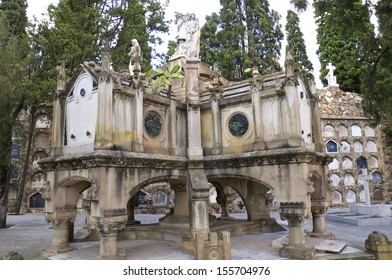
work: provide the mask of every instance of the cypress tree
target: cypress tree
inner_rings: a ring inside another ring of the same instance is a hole
[[[303,34],[300,29],[299,24],[299,19],[298,14],[291,10],[289,10],[287,14],[287,22],[285,26],[288,44],[293,58],[294,63],[294,67],[298,69],[309,79],[314,79],[312,72],[313,72],[313,66],[307,55],[305,42],[303,38]]]
[[[254,57],[260,58],[263,63],[260,70],[262,74],[270,73],[281,69],[278,62],[283,34],[279,23],[280,15],[275,11],[269,9],[269,4],[267,0],[220,0],[221,8],[219,15],[211,15],[201,30],[202,38],[208,38],[201,47],[201,56],[208,64],[218,63],[223,76],[231,80],[238,80],[242,79],[246,76],[245,69],[251,66],[251,63]]]

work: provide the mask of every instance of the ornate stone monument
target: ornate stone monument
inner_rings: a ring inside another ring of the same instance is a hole
[[[149,81],[143,80],[140,65],[140,54],[135,40],[130,53],[130,74],[124,76],[110,68],[110,50],[102,53],[102,65],[85,61],[71,79],[64,79],[64,65],[60,70],[57,92],[53,104],[52,154],[38,163],[47,172],[45,213],[47,218],[53,225],[53,248],[69,249],[72,239],[69,233],[73,231],[72,222],[77,214],[78,199],[83,196],[83,206],[87,214],[87,225],[92,233],[99,236],[101,258],[114,258],[124,253],[117,246],[117,239],[158,239],[175,241],[185,251],[192,253],[198,259],[230,258],[230,231],[237,234],[283,230],[269,214],[268,197],[273,195],[278,206],[280,202],[299,202],[300,207],[283,206],[282,217],[290,221],[292,241],[285,254],[296,256],[290,248],[301,248],[303,258],[311,257],[312,251],[303,246],[303,219],[311,217],[311,195],[315,189],[308,179],[309,174],[317,174],[320,196],[326,197],[326,166],[331,159],[323,153],[317,113],[317,98],[309,89],[301,76],[288,63],[286,71],[263,76],[255,69],[252,79],[233,83],[222,77],[217,68],[212,69],[199,62],[200,27],[194,14],[176,14],[176,21],[178,32],[176,53],[169,61],[168,70],[178,65],[184,77],[183,81],[173,80],[171,95],[165,90],[149,93],[146,89]],[[143,188],[155,183],[168,183],[175,194],[173,210],[160,220],[159,225],[139,225],[134,218],[135,201]],[[221,190],[221,202],[230,200],[233,192],[242,198],[247,216],[246,222],[228,218],[217,221],[209,212],[209,198],[211,185]],[[255,68],[259,62],[255,57]]]

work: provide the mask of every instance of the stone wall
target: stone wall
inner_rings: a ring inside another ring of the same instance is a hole
[[[386,153],[385,140],[381,127],[372,127],[369,119],[365,117],[360,106],[362,98],[357,93],[345,92],[336,87],[329,87],[324,89],[318,90],[318,94],[320,102],[321,123],[323,143],[327,153],[334,157],[334,161],[329,166],[328,178],[329,176],[331,199],[332,205],[339,206],[345,206],[349,203],[354,202],[364,201],[363,182],[357,178],[361,173],[357,164],[365,163],[368,170],[368,174],[373,175],[373,180],[369,182],[370,190],[370,195],[372,203],[383,203],[390,202],[390,189],[389,180],[391,172],[390,155]]]

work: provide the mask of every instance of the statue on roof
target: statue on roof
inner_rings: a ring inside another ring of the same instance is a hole
[[[137,40],[136,39],[132,39],[132,46],[130,52],[127,54],[130,56],[129,71],[131,76],[135,75],[134,74],[134,72],[140,72],[141,70],[141,64],[140,66],[141,58],[141,49],[139,44]]]
[[[200,27],[199,22],[194,13],[190,13],[184,14],[176,12],[175,15],[175,20],[174,22],[177,26],[177,33],[178,31],[177,40],[177,47],[174,54],[170,59],[171,60],[181,57],[198,58],[200,49]]]

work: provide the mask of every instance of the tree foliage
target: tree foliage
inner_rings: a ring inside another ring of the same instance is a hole
[[[24,83],[26,76],[25,44],[23,41],[25,37],[14,33],[15,30],[10,30],[9,27],[7,13],[0,11],[0,101],[0,228],[6,227],[6,218],[8,202],[9,182],[10,153],[12,142],[12,134],[13,128],[17,122],[19,112],[22,110],[26,98]]]
[[[294,63],[294,67],[298,69],[309,79],[314,79],[312,72],[313,72],[313,66],[307,55],[306,47],[305,42],[303,38],[303,34],[300,29],[299,24],[299,19],[298,14],[291,10],[288,10],[287,15],[287,22],[285,27],[287,36],[288,45],[293,58]]]
[[[363,5],[361,0],[337,0],[321,1],[322,0],[313,2],[315,10],[316,21],[317,25],[317,41],[319,45],[318,53],[321,66],[320,78],[326,86],[326,76],[328,72],[327,66],[329,62],[336,66],[335,74],[337,78],[338,83],[343,90],[358,92],[361,90],[361,74],[369,65],[369,55],[372,54],[367,52],[367,46],[369,38],[374,38],[374,27],[371,23],[368,9]]]
[[[211,65],[218,63],[223,76],[231,80],[239,80],[245,77],[245,69],[251,66],[254,57],[261,58],[262,64],[259,71],[263,74],[270,73],[281,69],[278,62],[283,35],[279,21],[280,15],[275,11],[269,9],[269,4],[267,0],[220,0],[221,8],[219,15],[215,13],[206,17],[206,23],[201,30],[201,50],[200,55],[203,61]]]

